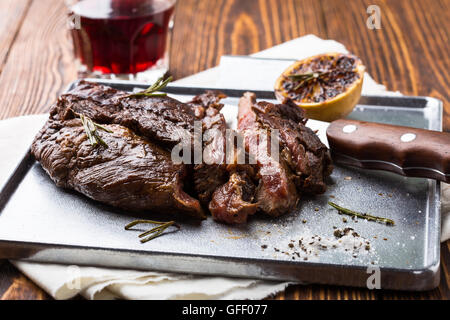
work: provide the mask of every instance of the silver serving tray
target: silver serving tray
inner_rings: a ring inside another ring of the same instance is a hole
[[[328,190],[324,195],[303,198],[297,210],[280,218],[272,219],[256,216],[243,226],[230,226],[217,223],[210,218],[200,224],[192,221],[180,221],[182,228],[177,232],[171,232],[144,244],[140,243],[138,237],[140,226],[134,231],[124,231],[124,226],[134,219],[145,217],[167,221],[167,216],[130,214],[95,202],[77,193],[57,188],[36,161],[27,153],[8,179],[0,182],[0,257],[52,263],[90,265],[187,273],[354,286],[366,286],[367,279],[373,272],[368,273],[368,267],[380,267],[381,289],[424,290],[435,288],[439,282],[440,246],[440,185],[437,181],[418,178],[406,178],[392,173],[337,166],[332,174]],[[436,99],[424,97],[391,97],[363,96],[350,118],[430,129],[441,131],[442,103]],[[370,240],[370,250],[358,250],[355,258],[353,250],[345,251],[343,244],[325,249],[315,248],[313,254],[297,256],[289,245],[292,239],[297,246],[299,238],[309,239],[312,234],[334,242],[334,228],[352,227],[360,236]],[[392,218],[397,224],[393,227],[363,220],[355,221],[339,214],[326,203],[332,201],[353,209]],[[186,98],[204,92],[205,88],[180,87],[169,86],[165,91]],[[245,90],[220,89],[230,96],[224,102],[229,110],[237,106],[238,99]],[[147,87],[142,84],[118,81],[99,80],[99,82],[124,90]],[[258,91],[257,97],[268,100],[274,99],[272,91]]]

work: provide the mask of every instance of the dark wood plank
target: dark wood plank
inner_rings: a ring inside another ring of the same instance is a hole
[[[0,264],[0,300],[43,300],[50,299],[51,297],[17,270],[13,265],[6,261],[2,261]]]
[[[32,0],[1,0],[0,5],[0,73],[6,60],[11,46],[15,39],[21,26],[30,4]]]
[[[373,300],[377,299],[376,292],[362,288],[356,288],[320,285],[299,285],[288,287],[284,293],[284,299],[295,300]]]
[[[245,55],[253,53],[305,34],[313,33],[326,38],[323,19],[319,2],[314,0],[283,0],[282,6],[278,0],[253,0],[249,1],[233,0],[218,0],[214,1],[196,0],[184,0],[178,2],[175,14],[175,28],[171,58],[171,73],[177,78],[181,78],[217,65],[222,54],[234,54]]]
[[[65,85],[76,78],[74,60],[72,56],[72,48],[67,29],[67,20],[64,1],[50,0],[40,0],[32,2],[12,47],[9,52],[7,61],[0,75],[0,97],[2,104],[0,111],[0,119],[19,115],[36,113],[45,111],[54,101]]]
[[[351,51],[362,58],[367,67],[368,71],[377,81],[382,83],[390,90],[398,90],[405,94],[414,95],[432,96],[443,100],[446,109],[444,123],[445,129],[450,130],[449,104],[450,80],[449,70],[450,64],[450,43],[449,39],[450,21],[450,2],[446,0],[406,0],[402,1],[394,0],[356,0],[352,1],[340,0],[322,1],[327,27],[328,37],[341,42]],[[381,12],[381,30],[371,30],[366,27],[366,21],[368,17],[366,10],[369,5],[378,5]]]

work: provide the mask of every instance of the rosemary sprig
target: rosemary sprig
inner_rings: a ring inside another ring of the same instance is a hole
[[[179,229],[181,229],[180,225],[176,224],[175,221],[163,222],[151,220],[135,220],[125,226],[125,230],[129,230],[134,226],[138,224],[146,223],[149,224],[155,224],[160,225],[140,234],[138,238],[142,238],[148,236],[148,237],[140,240],[141,244],[149,241],[161,235],[165,230],[171,226],[173,226]]]
[[[339,211],[340,213],[345,214],[351,216],[355,216],[359,218],[365,219],[369,221],[373,221],[377,222],[384,223],[387,225],[395,225],[395,222],[392,220],[387,218],[370,215],[371,214],[357,212],[340,206],[332,202],[328,202],[328,204]]]
[[[318,71],[316,72],[311,72],[299,74],[293,74],[287,76],[292,80],[297,81],[308,81],[321,76],[325,72]]]
[[[310,72],[299,74],[292,74],[287,76],[290,80],[297,81],[299,81],[299,84],[293,90],[297,90],[301,87],[306,83],[313,80],[318,79],[334,71],[332,70],[328,70],[330,71],[320,71]]]
[[[315,72],[311,72],[299,74],[294,74],[288,75],[288,78],[294,81],[299,81],[299,83],[294,89],[294,90],[298,90],[301,87],[306,83],[312,80],[320,78],[321,76],[325,74],[325,72],[317,71]]]
[[[89,118],[82,114],[77,114],[79,117],[82,123],[87,136],[91,145],[94,146],[101,144],[106,147],[108,147],[108,146],[105,142],[100,136],[97,129],[102,130],[109,133],[113,132],[109,129],[101,125],[96,123]]]
[[[168,83],[172,81],[172,76],[170,76],[165,80],[163,82],[163,77],[160,77],[156,82],[146,89],[142,91],[125,95],[126,96],[122,96],[122,98],[129,97],[137,97],[144,96],[151,97],[166,96],[166,93],[154,93],[161,90],[166,87]]]

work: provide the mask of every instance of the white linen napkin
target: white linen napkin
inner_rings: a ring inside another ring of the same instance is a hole
[[[73,266],[17,261],[12,261],[13,264],[53,297],[57,299],[67,299],[79,294],[88,299],[112,299],[116,298],[131,299],[261,299],[285,289],[289,283],[270,281],[189,275],[159,272],[151,272],[78,266]],[[3,155],[0,159],[0,177],[8,175],[30,144],[36,132],[47,119],[47,115],[32,115],[0,121],[0,149]],[[343,45],[332,40],[323,40],[313,35],[307,35],[252,55],[256,57],[272,58],[299,59],[316,54],[327,52],[347,52]],[[246,68],[230,67],[229,63],[236,63],[236,59],[224,57],[220,66],[177,81],[178,85],[188,85],[213,87],[223,86],[232,87],[234,82],[228,71],[238,72]],[[450,186],[442,184],[442,242],[450,238]],[[269,79],[264,82],[260,81],[256,83],[243,72],[239,73],[248,88],[271,89],[274,79],[270,78],[284,71],[280,66],[281,70],[264,70],[264,77],[251,77],[255,79]],[[384,86],[378,84],[366,73],[363,90],[363,94],[400,94],[385,91]]]

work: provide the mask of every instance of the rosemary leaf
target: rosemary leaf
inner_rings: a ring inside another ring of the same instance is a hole
[[[299,82],[294,89],[294,90],[298,90],[300,88],[305,84],[311,81],[312,80],[318,79],[324,75],[329,73],[329,71],[323,72],[325,71],[317,71],[313,72],[309,72],[300,74],[292,74],[287,76],[290,80],[295,81],[299,81]]]
[[[102,125],[95,123],[94,123],[97,128],[109,133],[113,133],[113,131],[107,128]]]
[[[146,89],[142,91],[125,95],[120,98],[124,98],[137,97],[143,96],[152,97],[157,97],[166,96],[166,93],[154,93],[161,90],[166,87],[168,83],[172,81],[172,75],[165,80],[163,82],[163,77],[160,77],[156,82]]]
[[[287,76],[292,80],[297,81],[305,81],[320,77],[323,73],[323,72],[318,71],[320,72],[312,72],[300,74],[293,74]]]
[[[350,216],[354,216],[360,218],[365,219],[369,221],[373,221],[383,223],[387,225],[395,225],[395,222],[392,220],[387,218],[370,215],[371,214],[357,212],[340,206],[332,202],[328,202],[328,204],[339,211],[340,213],[345,214]]]
[[[129,230],[134,226],[138,224],[144,223],[149,224],[157,224],[160,226],[155,227],[144,232],[139,235],[139,238],[142,238],[148,236],[148,237],[140,240],[141,244],[149,241],[155,238],[160,236],[165,230],[171,226],[177,227],[178,229],[182,229],[179,225],[174,222],[176,221],[163,222],[151,220],[135,220],[125,226],[125,230]]]
[[[144,223],[155,224],[163,224],[167,222],[162,222],[151,220],[135,220],[125,226],[125,230],[129,230],[130,229],[134,226],[138,224]]]
[[[97,129],[99,129],[109,133],[113,132],[109,129],[101,125],[96,123],[89,118],[82,114],[75,114],[78,115],[82,123],[84,129],[89,141],[92,146],[97,146],[98,144],[102,144],[103,146],[108,147],[108,146],[104,140],[102,139],[98,133]]]
[[[92,145],[96,145],[96,141],[88,124],[84,115],[80,115],[80,119],[82,123],[86,134],[91,144]]]

